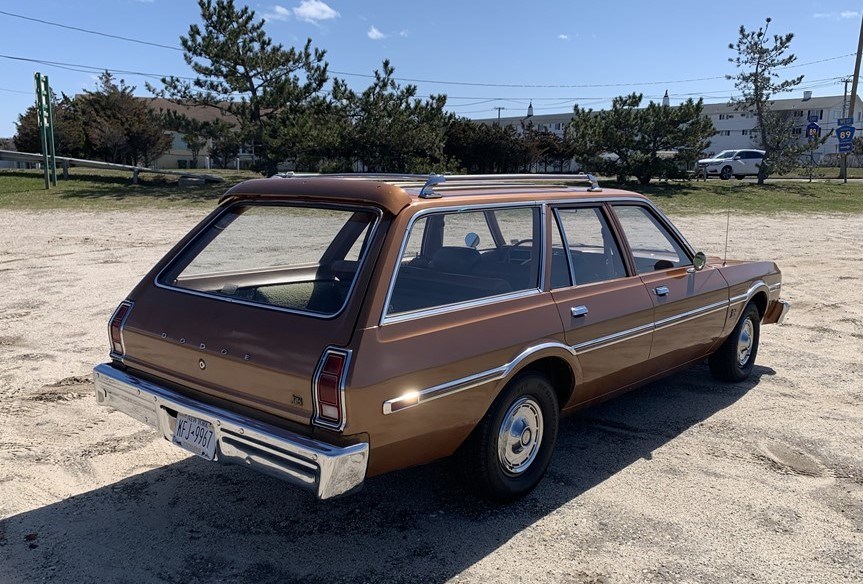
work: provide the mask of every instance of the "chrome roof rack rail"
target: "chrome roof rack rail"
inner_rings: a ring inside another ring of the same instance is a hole
[[[468,186],[490,188],[496,186],[526,186],[538,183],[561,186],[571,182],[589,182],[588,192],[598,192],[602,190],[595,176],[590,174],[528,174],[438,174],[384,173],[346,173],[324,174],[287,172],[274,175],[273,178],[332,178],[386,182],[403,188],[420,187],[419,197],[424,198],[439,198],[439,194],[434,191],[435,185],[447,183],[445,190]]]

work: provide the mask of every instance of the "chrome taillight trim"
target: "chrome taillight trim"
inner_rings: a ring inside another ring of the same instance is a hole
[[[345,395],[345,384],[347,373],[351,363],[352,350],[329,346],[324,350],[315,370],[312,382],[312,393],[314,412],[312,419],[313,424],[320,427],[341,432],[344,428],[346,424]],[[318,394],[318,385],[323,366],[330,354],[342,355],[344,359],[344,365],[339,378],[338,388],[340,411],[340,421],[334,422],[321,416]]]
[[[126,351],[123,330],[135,303],[129,300],[124,300],[117,306],[108,322],[109,344],[110,349],[109,356],[113,359],[123,363]],[[114,351],[114,343],[111,329],[117,314],[125,305],[127,308],[126,312],[123,316],[118,326],[122,353],[119,354]]]

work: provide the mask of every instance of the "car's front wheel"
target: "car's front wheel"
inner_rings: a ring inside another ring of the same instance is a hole
[[[733,331],[716,352],[708,360],[710,370],[714,377],[723,381],[740,382],[748,378],[752,371],[757,353],[760,334],[760,315],[756,306],[750,302],[745,308]]]
[[[558,401],[554,390],[547,377],[532,372],[518,375],[506,386],[463,447],[462,460],[464,474],[471,487],[483,497],[502,502],[514,500],[530,492],[541,480],[550,462],[557,435],[559,418]]]
[[[725,166],[721,169],[720,174],[720,178],[723,180],[728,180],[732,177],[733,173],[731,166]]]

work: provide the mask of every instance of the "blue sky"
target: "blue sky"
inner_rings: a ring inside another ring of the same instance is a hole
[[[450,110],[472,118],[495,117],[494,106],[504,107],[503,116],[523,115],[531,99],[537,114],[571,111],[573,103],[596,109],[607,106],[613,96],[636,91],[658,100],[667,89],[674,104],[691,95],[712,103],[725,101],[734,93],[733,84],[721,77],[734,71],[727,46],[736,39],[739,25],[755,28],[768,16],[772,17],[771,31],[796,33],[792,48],[800,64],[824,61],[787,70],[788,76],[805,74],[804,85],[817,96],[842,94],[843,87],[836,78],[852,74],[863,3],[846,0],[726,0],[714,3],[674,0],[598,2],[590,1],[475,2],[387,0],[280,0],[249,3],[259,16],[267,18],[267,30],[276,41],[286,45],[300,44],[308,37],[326,51],[331,71],[369,75],[386,57],[395,65],[397,77],[432,81],[418,82],[419,94],[447,93]],[[157,74],[190,75],[180,52],[67,30],[0,14],[0,55]],[[2,11],[172,46],[200,16],[194,0],[90,0],[82,3],[57,0],[0,1]],[[95,87],[94,74],[0,57],[0,137],[14,135],[17,116],[33,101],[32,76],[36,70],[49,75],[53,89],[71,94]],[[118,74],[145,96],[145,76]],[[367,86],[367,78],[339,74],[357,89]]]

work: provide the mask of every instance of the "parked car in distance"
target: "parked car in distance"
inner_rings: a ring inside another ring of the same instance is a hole
[[[765,153],[763,150],[748,149],[724,150],[713,157],[699,160],[697,164],[697,171],[704,176],[717,176],[726,181],[732,177],[742,179],[746,176],[757,175]]]
[[[561,417],[706,359],[717,378],[737,383],[750,376],[758,350],[761,324],[781,322],[790,306],[780,298],[781,272],[773,262],[720,261],[696,251],[647,197],[621,190],[601,190],[590,175],[431,176],[347,175],[257,179],[230,188],[215,210],[166,254],[120,304],[109,322],[110,362],[94,368],[96,400],[153,427],[169,441],[205,459],[244,465],[278,477],[326,498],[351,492],[372,476],[458,454],[468,482],[489,499],[508,500],[527,494],[541,480],[551,459]],[[563,186],[563,181],[589,183],[587,187]]]

